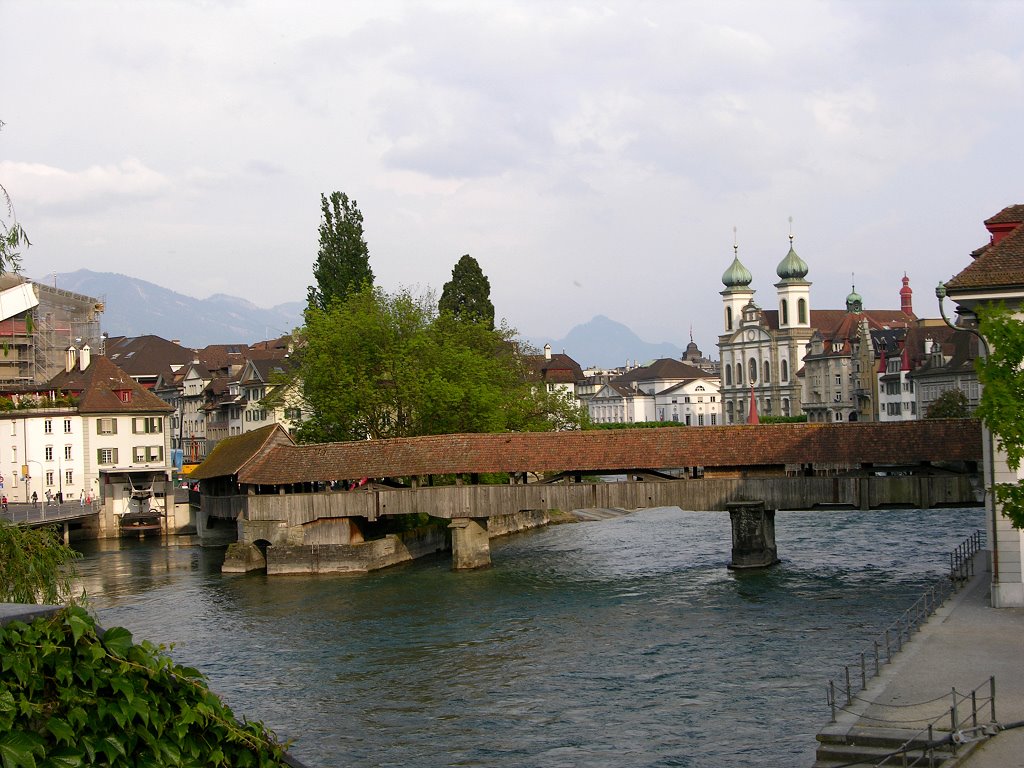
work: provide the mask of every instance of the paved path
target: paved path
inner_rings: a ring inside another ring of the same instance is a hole
[[[827,727],[845,730],[856,726],[867,727],[880,725],[877,719],[911,718],[925,714],[923,707],[908,706],[946,695],[948,701],[952,688],[966,693],[994,676],[996,681],[996,721],[1004,725],[1024,720],[1024,609],[994,609],[989,606],[990,572],[984,567],[985,557],[984,552],[977,557],[978,571],[969,584],[940,608],[867,689],[858,696],[867,703],[839,716],[837,724]],[[1024,727],[1004,731],[976,746],[958,764],[971,768],[1024,768]],[[903,708],[895,710],[884,705],[898,705]],[[928,709],[932,711],[939,705],[932,703]]]

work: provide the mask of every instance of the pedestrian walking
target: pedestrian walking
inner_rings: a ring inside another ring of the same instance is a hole
[[[8,510],[8,498],[4,494],[0,500],[0,506],[5,514]]]
[[[38,504],[38,496],[37,492],[33,491],[31,495],[31,500],[34,507],[39,505]]]
[[[84,507],[85,503],[85,499],[84,490],[80,492],[80,506]]]
[[[45,492],[46,504],[48,506],[52,506],[54,503],[53,494],[48,488]]]

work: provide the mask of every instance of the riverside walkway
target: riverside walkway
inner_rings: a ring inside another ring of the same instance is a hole
[[[950,694],[953,687],[959,692],[969,691],[995,677],[996,721],[1003,725],[1024,721],[1024,609],[990,608],[988,596],[991,576],[982,553],[977,556],[977,571],[967,585],[942,605],[864,691],[860,692],[854,705],[838,715],[836,723],[826,726],[817,737],[822,741],[861,729],[878,729],[882,721],[928,717],[925,705],[915,706],[918,702],[928,702]],[[971,768],[1024,768],[1024,727],[1001,731],[996,735],[960,749],[960,754],[945,766],[967,766]],[[826,766],[839,764],[819,759],[816,765]],[[899,760],[892,760],[884,765],[900,765]],[[987,703],[983,723],[989,720]],[[927,706],[934,712],[936,703]]]

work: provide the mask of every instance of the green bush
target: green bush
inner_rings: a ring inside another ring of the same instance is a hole
[[[82,608],[73,606],[30,623],[13,622],[0,629],[0,758],[3,768],[63,768],[71,766],[97,766],[153,768],[165,766],[284,766],[284,746],[259,722],[239,722],[228,707],[208,688],[205,678],[196,670],[174,664],[162,648],[145,641],[136,645],[129,630],[118,627],[100,633],[92,617]]]

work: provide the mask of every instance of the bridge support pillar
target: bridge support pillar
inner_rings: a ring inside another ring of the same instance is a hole
[[[775,510],[766,509],[763,500],[749,502],[729,502],[726,506],[730,514],[732,533],[732,560],[728,567],[736,570],[768,567],[779,562],[775,537]]]
[[[475,569],[491,565],[487,518],[453,518],[449,526],[452,532],[452,557],[454,570]]]

